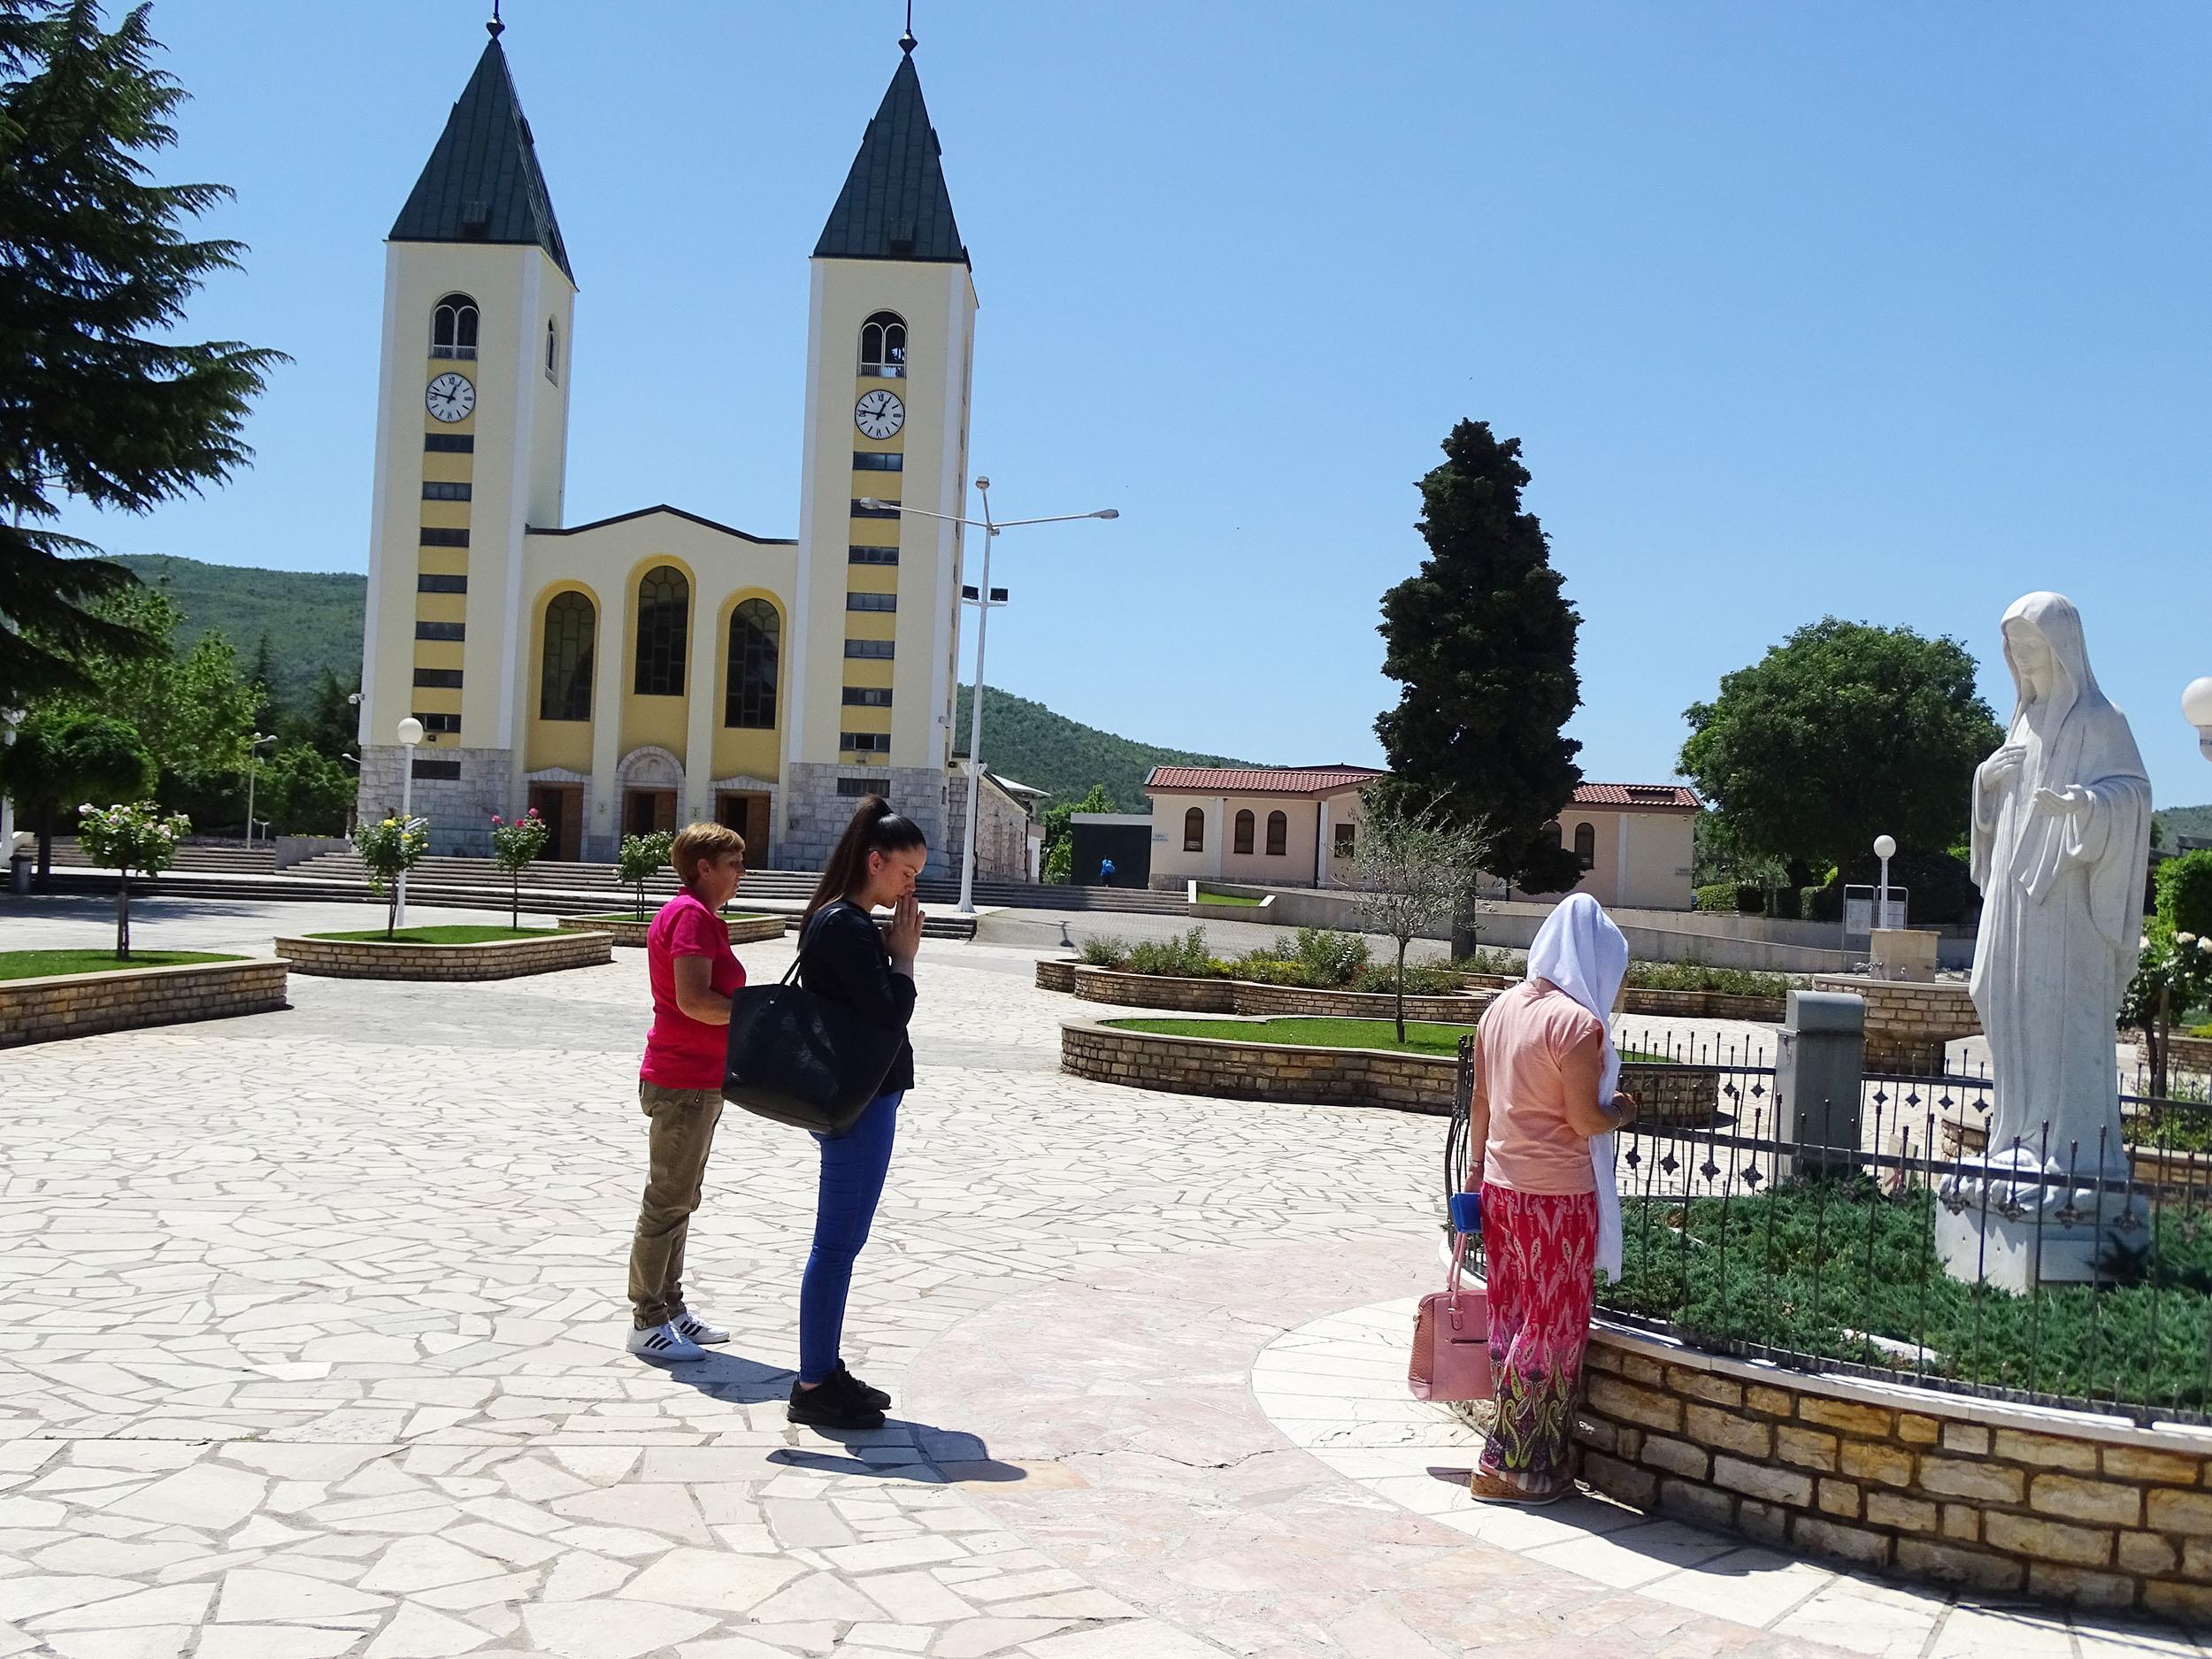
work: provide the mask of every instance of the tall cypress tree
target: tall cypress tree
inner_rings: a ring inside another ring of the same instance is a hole
[[[1417,572],[1383,595],[1384,674],[1404,683],[1398,703],[1375,722],[1393,776],[1392,788],[1419,804],[1432,803],[1460,823],[1483,826],[1496,840],[1491,872],[1532,891],[1566,891],[1579,879],[1577,861],[1546,828],[1565,807],[1581,774],[1573,759],[1580,745],[1560,733],[1580,701],[1574,662],[1578,618],[1548,559],[1548,541],[1535,516],[1522,510],[1521,492],[1530,480],[1517,439],[1498,440],[1486,423],[1462,419],[1441,445],[1447,459],[1420,481],[1425,511],[1417,527],[1430,549]]]
[[[174,338],[188,299],[211,274],[236,267],[239,243],[189,237],[188,223],[230,194],[219,185],[154,183],[146,157],[175,142],[169,119],[185,94],[156,67],[144,4],[127,12],[112,32],[102,29],[96,0],[0,0],[0,707],[22,703],[35,692],[86,688],[74,660],[81,653],[151,653],[161,644],[104,613],[96,602],[136,585],[129,572],[48,527],[65,496],[135,512],[226,477],[250,454],[238,436],[251,398],[280,354],[227,342],[193,343]]]

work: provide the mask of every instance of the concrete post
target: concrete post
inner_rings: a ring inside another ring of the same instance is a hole
[[[1857,994],[1793,990],[1788,993],[1786,1020],[1778,1038],[1776,1079],[1778,1116],[1777,1141],[1799,1146],[1805,1172],[1855,1170],[1861,1144],[1861,1108],[1864,1068],[1865,1002]]]

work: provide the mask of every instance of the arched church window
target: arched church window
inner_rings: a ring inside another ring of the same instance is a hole
[[[595,621],[595,610],[588,596],[571,589],[555,595],[547,604],[544,621],[540,718],[546,720],[588,721],[591,718],[591,697]]]
[[[726,727],[770,729],[776,725],[776,698],[780,643],[780,618],[773,606],[762,599],[741,601],[731,613],[728,638],[726,694]]]
[[[441,298],[434,311],[431,356],[434,358],[475,359],[478,355],[479,311],[475,301],[465,294],[453,293]]]
[[[684,695],[689,594],[687,578],[672,565],[661,565],[648,571],[639,586],[634,691],[640,695]]]
[[[1279,857],[1287,856],[1287,817],[1285,812],[1278,810],[1270,813],[1267,822],[1265,848],[1267,856]]]
[[[1204,814],[1202,809],[1194,807],[1187,810],[1185,818],[1185,832],[1184,850],[1187,852],[1203,851],[1204,840]]]
[[[1577,825],[1573,833],[1573,852],[1581,869],[1589,870],[1594,868],[1595,860],[1595,833],[1594,824],[1586,821]]]
[[[1247,809],[1237,812],[1233,821],[1233,852],[1249,856],[1254,850],[1256,820],[1254,813]]]
[[[549,318],[546,327],[544,369],[547,379],[558,383],[558,341],[557,326],[553,320]]]
[[[869,316],[861,329],[860,374],[884,378],[902,378],[905,370],[907,344],[906,324],[894,312],[879,311]]]

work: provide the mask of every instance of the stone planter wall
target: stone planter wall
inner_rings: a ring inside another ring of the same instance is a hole
[[[1671,990],[1630,987],[1623,992],[1622,1013],[1648,1017],[1723,1019],[1779,1025],[1786,1016],[1786,999],[1701,991]],[[1503,990],[1521,982],[1518,979],[1495,975],[1465,974],[1457,977],[1471,989]]]
[[[1435,1115],[1449,1115],[1456,1078],[1455,1059],[1379,1051],[1240,1041],[1233,1037],[1190,1038],[1125,1030],[1098,1022],[1072,1020],[1063,1023],[1063,1069],[1075,1076],[1163,1092],[1359,1106],[1379,1105]],[[1708,1122],[1719,1109],[1718,1071],[1707,1067],[1630,1062],[1623,1066],[1622,1086],[1640,1102],[1647,1117],[1658,1121]]]
[[[2169,1040],[2170,1068],[2175,1073],[2193,1073],[2201,1077],[2212,1077],[2212,1038],[2192,1037],[2177,1033]],[[2142,1064],[2148,1064],[2148,1053],[2138,1033],[2138,1053]]]
[[[157,966],[114,972],[0,981],[0,1048],[110,1032],[268,1011],[287,1008],[287,961],[258,959],[234,962]]]
[[[1587,1350],[1586,1401],[1578,1429],[1584,1479],[1617,1500],[1768,1544],[1906,1577],[2158,1613],[2192,1623],[2212,1619],[2212,1431],[2136,1428],[2113,1418],[2015,1407],[1900,1386],[1804,1374],[1695,1353],[1656,1339],[1601,1328]]]
[[[1845,975],[1815,977],[1813,989],[1856,995],[1865,1001],[1865,1060],[1869,1069],[1933,1075],[1944,1071],[1946,1043],[1980,1033],[1978,1017],[1964,981],[1885,981]]]
[[[1075,972],[1077,963],[1071,958],[1041,958],[1035,963],[1034,981],[1037,988],[1057,993],[1072,993],[1075,988]]]
[[[1073,993],[1086,1000],[1111,1005],[1179,1012],[1283,1017],[1394,1018],[1395,999],[1392,995],[1261,985],[1243,980],[1182,979],[1140,974],[1075,964],[1070,965]],[[1404,1001],[1409,1020],[1472,1025],[1491,998],[1486,993],[1409,996]],[[1044,964],[1039,964],[1039,984],[1043,984]]]
[[[441,981],[473,981],[522,976],[610,963],[614,941],[609,932],[596,930],[589,932],[553,932],[540,939],[442,945],[302,938],[279,939],[275,945],[299,972],[325,977]]]
[[[611,920],[586,917],[562,917],[556,925],[560,931],[571,933],[603,933],[611,935],[616,948],[645,948],[651,920],[641,923],[632,918]],[[785,918],[780,915],[726,918],[730,943],[753,942],[780,938],[786,931]]]

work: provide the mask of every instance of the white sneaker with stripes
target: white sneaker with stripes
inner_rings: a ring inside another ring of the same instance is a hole
[[[707,1357],[705,1350],[680,1332],[672,1323],[664,1323],[657,1326],[631,1329],[626,1344],[628,1352],[649,1363],[669,1365],[701,1361]]]
[[[733,1339],[730,1332],[703,1320],[688,1310],[676,1314],[671,1323],[679,1334],[695,1343],[710,1346],[726,1344]]]

